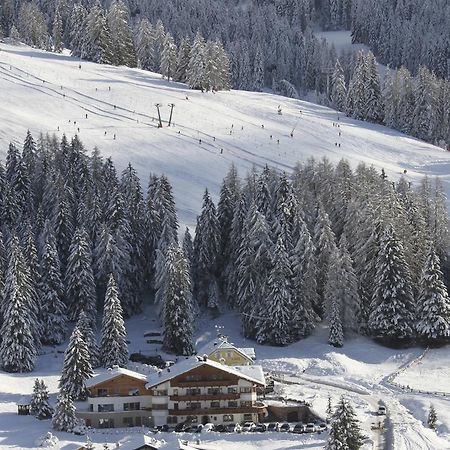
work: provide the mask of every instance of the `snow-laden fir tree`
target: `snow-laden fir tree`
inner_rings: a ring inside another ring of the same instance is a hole
[[[89,244],[89,238],[86,232],[83,228],[78,228],[75,232],[70,245],[69,254],[65,276],[66,292],[66,297],[69,308],[69,316],[70,320],[74,321],[78,318],[80,311],[84,311],[93,325],[95,323],[96,309],[96,304],[95,283],[93,275],[91,250]]]
[[[261,92],[264,86],[264,62],[262,49],[260,45],[258,45],[255,55],[253,67],[253,89],[257,92]]]
[[[79,422],[75,414],[75,407],[72,399],[70,395],[65,391],[61,391],[58,396],[56,405],[52,420],[52,426],[54,430],[59,431],[71,432],[77,426]]]
[[[430,405],[429,413],[427,419],[427,423],[428,427],[434,430],[436,430],[437,426],[437,416],[436,411],[433,404]]]
[[[171,245],[168,250],[168,255],[166,265],[167,277],[163,310],[164,338],[164,348],[169,351],[182,355],[190,355],[194,352],[193,335],[193,307],[191,287],[190,270],[188,262],[183,253],[176,245]]]
[[[359,450],[362,446],[364,441],[364,437],[361,432],[359,423],[352,407],[348,401],[342,397],[336,407],[332,422],[329,438],[325,446],[325,450],[340,450],[344,449],[349,450]]]
[[[63,47],[63,43],[62,38],[63,40],[62,32],[63,34],[63,27],[62,20],[59,7],[57,7],[55,13],[52,32],[53,32],[53,50],[58,53],[62,52]]]
[[[90,363],[93,369],[100,366],[100,352],[95,335],[95,327],[93,328],[92,322],[88,318],[84,311],[80,311],[78,319],[76,325],[80,331],[89,351],[90,357]]]
[[[301,218],[300,223],[299,237],[294,249],[291,258],[293,273],[292,285],[293,291],[293,302],[294,320],[293,327],[296,332],[296,338],[302,338],[308,336],[314,328],[318,319],[314,309],[318,309],[318,300],[316,274],[316,263],[315,248],[306,224]]]
[[[344,72],[339,59],[337,59],[332,77],[331,102],[332,100],[333,107],[340,111],[344,111],[346,104],[347,91]]]
[[[42,335],[41,338],[42,343],[49,345],[60,344],[64,341],[67,329],[66,320],[66,308],[62,300],[63,287],[61,282],[59,261],[57,251],[55,245],[55,240],[53,235],[47,236],[44,244],[40,261],[40,278],[38,286],[39,293],[41,300]]]
[[[33,390],[32,397],[30,404],[30,411],[32,415],[41,420],[51,418],[53,414],[53,409],[49,403],[49,396],[48,389],[44,382],[44,380],[40,380],[36,378]]]
[[[199,89],[203,90],[205,87],[205,75],[206,61],[205,48],[206,44],[204,39],[200,32],[198,31],[194,39],[193,44],[191,48],[190,57],[189,63],[187,69],[187,83],[191,89]]]
[[[256,338],[258,342],[276,345],[285,345],[292,342],[292,288],[291,283],[292,273],[287,253],[281,236],[280,235],[275,247],[272,263],[273,268],[270,273],[268,281],[269,285],[268,290],[265,294],[265,301],[259,312],[264,316],[258,320]]]
[[[161,57],[160,73],[162,74],[163,78],[166,77],[168,81],[173,78],[176,72],[177,64],[177,48],[173,36],[167,32],[164,41],[162,50]]]
[[[216,267],[219,248],[219,228],[216,209],[208,191],[206,189],[203,199],[202,214],[198,217],[195,237],[194,242],[194,265],[193,269],[194,277],[194,293],[199,304],[203,306],[210,304],[210,286],[216,282]]]
[[[86,23],[88,14],[84,6],[79,3],[75,3],[72,9],[69,20],[69,37],[71,53],[73,56],[82,57],[84,56],[84,46],[86,38]]]
[[[125,368],[128,361],[128,349],[126,339],[126,331],[122,315],[122,309],[120,301],[118,289],[116,283],[111,273],[109,279],[105,297],[102,325],[102,336],[100,345],[101,353],[101,361],[104,367],[111,367],[115,365]]]
[[[416,328],[418,336],[425,339],[429,342],[447,340],[450,338],[450,301],[446,287],[442,279],[442,274],[439,259],[434,249],[430,249],[425,265],[423,269],[421,279],[419,284],[420,288],[417,303],[417,323]]]
[[[342,347],[344,342],[344,332],[342,324],[342,301],[340,297],[335,296],[330,299],[331,304],[329,308],[328,318],[329,322],[329,335],[328,342],[335,347]]]
[[[132,32],[128,22],[129,13],[126,4],[121,0],[113,0],[110,7],[107,17],[107,22],[110,33],[112,46],[113,62],[116,65],[125,65],[129,67],[136,67],[136,58]]]
[[[362,51],[358,53],[358,57],[354,71],[351,79],[350,80],[347,95],[345,111],[348,115],[357,119],[364,119],[366,105],[365,104],[366,75],[365,64],[365,57]]]
[[[60,391],[65,393],[75,400],[85,400],[87,393],[85,385],[85,381],[93,375],[92,367],[90,361],[90,355],[89,350],[81,332],[76,325],[73,331],[67,348],[65,354],[61,377],[59,381],[59,387]]]
[[[154,57],[155,37],[154,30],[152,25],[147,18],[143,18],[139,25],[138,32],[136,38],[136,52],[141,68],[147,70],[154,70]]]
[[[392,226],[388,224],[381,236],[380,247],[377,258],[377,269],[374,284],[375,288],[370,308],[369,322],[368,324],[371,334],[376,337],[391,339],[402,339],[413,338],[415,331],[415,304],[411,287],[409,268],[406,263],[402,244],[398,239]]]
[[[97,0],[91,9],[87,18],[86,35],[84,42],[83,52],[84,57],[95,62],[103,64],[111,64],[114,62],[112,38],[105,12],[102,7],[99,0]]]
[[[323,317],[325,310],[325,295],[324,293],[329,264],[329,260],[336,247],[336,239],[332,229],[328,214],[321,205],[319,205],[316,222],[314,228],[314,241],[316,249],[317,261],[317,287],[320,303],[316,313],[321,317]]]
[[[175,81],[186,82],[187,72],[188,67],[190,59],[191,45],[191,41],[187,38],[183,38],[180,43],[177,58],[177,63],[175,75]]]
[[[33,370],[39,347],[35,331],[39,323],[34,311],[32,304],[35,297],[28,274],[28,269],[17,236],[13,235],[10,239],[9,246],[9,259],[5,282],[3,316],[3,323],[0,330],[1,341],[0,346],[0,360],[3,370],[10,372],[28,372]]]
[[[365,58],[365,67],[366,75],[365,79],[366,83],[364,87],[364,98],[365,104],[364,119],[376,123],[381,123],[383,119],[383,109],[381,91],[378,70],[373,52],[368,52]]]

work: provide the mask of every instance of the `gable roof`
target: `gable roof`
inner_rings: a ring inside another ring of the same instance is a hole
[[[194,369],[205,365],[231,374],[255,383],[261,385],[265,385],[265,377],[261,366],[227,366],[209,359],[204,360],[203,358],[194,356],[175,364],[169,368],[162,370],[159,372],[148,375],[146,387],[147,389],[170,380],[182,374],[190,371]]]
[[[85,385],[88,388],[92,387],[110,380],[122,375],[124,375],[143,381],[147,379],[146,375],[141,374],[130,370],[115,366],[102,373],[90,378],[90,379],[86,380]]]
[[[151,437],[141,434],[131,436],[127,436],[118,442],[119,446],[118,445],[117,450],[134,450],[142,448],[148,449],[152,449],[156,450],[160,448],[161,442]]]
[[[209,356],[216,350],[219,349],[223,350],[230,349],[235,350],[243,356],[252,360],[256,358],[255,352],[255,348],[240,348],[236,347],[233,343],[228,342],[228,340],[223,338],[218,338],[209,342],[199,349],[197,353],[201,355],[205,354]]]

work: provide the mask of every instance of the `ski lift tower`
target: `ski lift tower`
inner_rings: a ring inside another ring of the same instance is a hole
[[[322,76],[326,77],[326,90],[327,98],[330,98],[331,92],[331,84],[332,76],[334,72],[334,68],[332,67],[322,67],[321,72]]]
[[[160,107],[163,106],[159,103],[156,103],[155,105],[157,109],[158,115],[159,124],[158,122],[158,128],[162,128],[162,122],[160,112]]]

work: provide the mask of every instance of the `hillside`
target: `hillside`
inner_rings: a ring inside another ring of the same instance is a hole
[[[406,169],[408,178],[413,182],[423,175],[442,176],[448,193],[450,153],[387,128],[349,119],[333,110],[309,103],[264,93],[238,91],[207,93],[188,90],[183,84],[169,83],[158,75],[136,69],[105,66],[79,61],[66,55],[58,55],[20,46],[0,44],[0,89],[2,104],[0,112],[0,155],[4,156],[9,142],[22,138],[28,128],[36,135],[41,132],[60,136],[78,133],[89,152],[96,145],[104,156],[112,156],[120,169],[130,161],[136,168],[142,180],[147,180],[150,172],[166,173],[173,184],[181,221],[192,226],[200,207],[202,194],[205,187],[217,196],[220,180],[233,162],[243,174],[254,166],[261,167],[266,164],[288,171],[298,162],[313,157],[318,158],[326,157],[333,161],[346,158],[355,166],[361,161],[385,169],[388,176],[397,177]],[[158,130],[155,103],[160,103],[164,127]],[[168,129],[169,103],[174,103],[173,125]],[[277,114],[278,104],[282,109],[282,115]]]

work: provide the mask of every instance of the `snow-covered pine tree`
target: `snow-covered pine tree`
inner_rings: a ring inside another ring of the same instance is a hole
[[[165,76],[169,82],[171,78],[173,78],[176,72],[177,64],[177,48],[173,36],[168,32],[167,32],[164,39],[163,46],[161,54],[161,59],[160,72],[164,78]]]
[[[415,305],[411,287],[409,269],[405,261],[403,247],[396,235],[392,226],[388,224],[382,234],[376,265],[377,269],[376,276],[374,281],[375,287],[371,304],[368,326],[373,336],[389,340],[406,339],[413,338],[415,331],[414,321],[415,317]]]
[[[40,420],[44,419],[48,419],[52,417],[53,413],[53,409],[49,403],[49,396],[48,389],[44,382],[44,380],[40,380],[36,378],[33,390],[32,398],[30,404],[30,411],[32,415],[36,416]]]
[[[261,45],[258,45],[256,51],[253,66],[253,89],[257,92],[261,92],[264,86],[264,62],[262,49]]]
[[[329,324],[330,322],[329,331],[329,335],[328,342],[335,347],[342,347],[344,342],[344,332],[342,324],[342,299],[334,295],[329,301],[331,302],[330,309],[328,314]]]
[[[434,430],[436,430],[437,426],[437,416],[436,411],[433,404],[430,405],[429,413],[427,419],[427,423],[428,427]]]
[[[292,330],[292,288],[291,283],[292,273],[287,253],[281,236],[280,235],[275,247],[272,263],[273,268],[270,273],[268,281],[268,289],[261,309],[259,310],[263,317],[258,320],[256,338],[258,342],[276,345],[285,345],[293,341]]]
[[[337,59],[332,77],[332,81],[331,98],[334,109],[335,108],[339,111],[344,111],[346,105],[347,91],[345,79],[344,72],[339,59]]]
[[[175,81],[186,82],[187,72],[189,61],[190,60],[191,44],[190,40],[187,38],[183,38],[180,44],[177,57],[177,63],[175,75]]]
[[[104,367],[111,367],[115,365],[125,368],[128,361],[128,350],[126,340],[126,331],[122,315],[122,309],[119,297],[118,289],[116,283],[112,274],[109,277],[105,298],[102,325],[102,336],[100,345],[101,351],[101,361]]]
[[[65,278],[66,290],[66,294],[69,310],[69,316],[70,320],[75,321],[79,316],[80,310],[85,312],[92,325],[95,325],[96,313],[96,303],[95,284],[92,267],[92,259],[88,236],[86,232],[83,228],[78,228],[75,232],[70,246]]]
[[[202,306],[207,306],[209,303],[210,285],[216,283],[216,268],[219,246],[219,231],[216,208],[207,189],[205,191],[201,215],[197,218],[197,225],[194,243],[194,265],[193,269],[194,277],[194,292],[197,302]]]
[[[136,67],[136,57],[132,32],[128,22],[129,11],[123,0],[113,0],[111,4],[107,18],[107,22],[110,33],[112,47],[111,47],[113,58],[112,62],[116,65],[125,65],[129,67]]]
[[[381,123],[383,119],[383,108],[381,91],[378,70],[376,64],[375,57],[372,52],[369,51],[365,57],[365,61],[364,65],[366,74],[365,79],[364,94],[365,104],[364,119],[370,121],[370,122]]]
[[[78,400],[85,400],[87,393],[85,385],[85,381],[93,375],[92,367],[91,367],[89,350],[81,332],[77,326],[75,326],[65,353],[64,361],[59,385],[60,391],[68,395],[72,398]]]
[[[348,401],[341,397],[333,415],[332,424],[328,441],[324,448],[327,450],[340,450],[344,449],[349,450],[359,450],[362,446],[364,441],[364,437],[361,432],[358,420],[356,419],[356,415],[352,407]]]
[[[84,42],[83,54],[85,58],[101,64],[111,64],[114,62],[112,38],[105,13],[102,7],[99,0],[96,0],[88,15],[87,19],[86,32]]]
[[[0,330],[1,341],[0,346],[0,359],[2,368],[9,372],[28,372],[33,370],[35,361],[38,351],[39,345],[35,331],[39,323],[31,304],[34,297],[32,290],[27,268],[17,236],[12,235],[9,242],[9,259],[5,282],[3,316],[3,323]]]
[[[336,247],[336,239],[331,227],[331,223],[328,215],[322,206],[323,205],[319,205],[316,222],[314,228],[314,241],[316,249],[317,263],[317,287],[320,303],[316,312],[322,319],[325,311],[325,295],[324,293],[329,264],[330,257]]]
[[[71,54],[77,57],[84,57],[84,44],[87,37],[86,34],[87,19],[88,13],[84,6],[80,3],[75,3],[73,6],[69,21],[69,26],[70,30],[69,35]]]
[[[75,412],[75,407],[72,399],[70,395],[62,390],[58,396],[56,405],[52,420],[52,426],[56,431],[60,431],[71,432],[77,426],[79,421],[76,417]]]
[[[418,336],[430,342],[437,342],[450,339],[450,301],[445,284],[443,282],[440,267],[439,258],[434,250],[430,249],[425,265],[423,269],[421,279],[419,284],[420,288],[419,295],[417,301],[417,325],[416,327]]]
[[[100,352],[95,335],[92,323],[91,322],[84,311],[80,311],[78,319],[76,324],[82,335],[83,339],[86,344],[89,351],[90,357],[90,363],[93,369],[100,366]]]
[[[203,90],[205,87],[205,76],[206,64],[205,45],[205,41],[199,30],[194,39],[192,47],[190,53],[190,58],[189,63],[187,69],[187,83],[191,89],[199,89]]]
[[[40,260],[40,277],[38,286],[38,290],[41,297],[42,337],[41,338],[42,343],[49,345],[60,344],[64,341],[67,329],[66,320],[66,308],[62,300],[63,287],[61,282],[60,271],[60,267],[54,236],[51,234],[46,236]]]
[[[293,273],[292,285],[293,289],[293,302],[294,320],[293,327],[296,332],[296,338],[302,338],[308,336],[314,328],[318,318],[313,309],[318,309],[318,300],[316,274],[316,263],[315,248],[310,235],[309,231],[305,222],[302,219],[301,222],[298,240],[294,248],[291,258]]]
[[[358,54],[358,58],[356,64],[348,89],[345,110],[346,114],[357,119],[364,119],[365,102],[364,104],[365,96],[366,79],[365,60],[365,56],[361,50]]]
[[[155,35],[154,30],[152,25],[147,18],[144,17],[141,21],[139,25],[138,32],[136,38],[136,52],[139,62],[141,68],[147,70],[152,70],[154,67],[154,59]]]
[[[167,276],[163,312],[164,336],[164,348],[169,351],[182,355],[190,355],[194,352],[193,335],[193,310],[189,264],[182,251],[175,245],[171,245],[168,250],[167,265],[166,264]]]
[[[61,53],[63,48],[63,40],[62,42],[63,36],[62,37],[63,31],[62,26],[63,28],[62,20],[59,7],[57,7],[55,13],[52,32],[53,32],[53,51],[58,52],[56,53]]]

